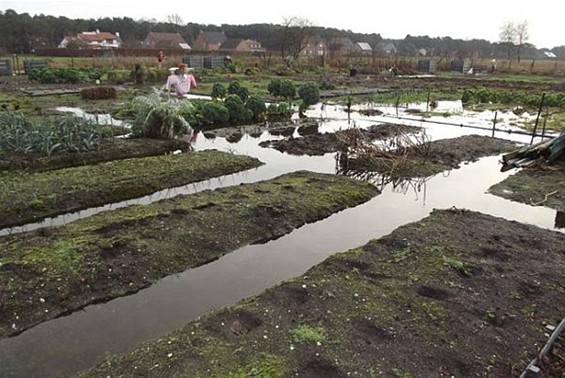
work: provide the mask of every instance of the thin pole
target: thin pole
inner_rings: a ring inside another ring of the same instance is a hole
[[[536,134],[538,122],[541,114],[545,96],[545,91],[542,95],[537,115],[531,140],[530,145],[532,145],[534,138]]]
[[[497,119],[497,113],[498,113],[496,110],[493,122],[492,137],[493,139],[495,135],[495,134]]]
[[[543,138],[545,135],[546,126],[547,120],[549,117],[549,107],[546,107],[546,116],[545,114],[542,130],[541,137]]]
[[[430,91],[428,91],[427,98],[426,109],[426,113],[428,112],[430,100]]]

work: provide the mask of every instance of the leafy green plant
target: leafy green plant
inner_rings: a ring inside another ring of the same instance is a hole
[[[39,154],[49,156],[56,152],[76,152],[93,149],[102,138],[98,129],[98,125],[91,121],[79,117],[45,118],[35,121],[30,120],[21,112],[1,112],[0,117],[0,153],[13,152]]]
[[[234,81],[234,82],[230,83],[227,89],[228,94],[232,94],[236,95],[240,98],[242,102],[244,102],[248,99],[249,95],[249,90],[238,82]]]
[[[237,124],[249,121],[253,118],[253,112],[245,107],[244,103],[239,96],[233,94],[226,97],[224,102],[225,106],[228,110],[229,116],[229,120],[234,123]]]
[[[223,125],[227,123],[229,119],[229,113],[228,109],[223,105],[225,104],[215,101],[208,101],[200,104],[197,115],[198,121],[197,125],[194,127],[205,128],[209,128],[214,127],[219,125]]]
[[[212,98],[215,99],[222,99],[226,97],[227,91],[225,87],[221,84],[219,83],[215,83],[212,88],[211,95]]]
[[[471,268],[463,261],[457,258],[444,256],[442,257],[443,263],[443,265],[447,266],[455,270],[463,276],[470,276],[472,272]]]
[[[105,72],[102,70],[89,68],[87,69],[81,69],[72,67],[62,68],[57,68],[43,67],[45,68],[35,69],[29,72],[28,77],[31,81],[35,81],[46,84],[59,83],[74,83],[89,82],[95,80],[100,79]]]
[[[290,331],[294,341],[298,343],[313,342],[321,342],[326,340],[327,336],[326,332],[324,328],[320,326],[315,327],[303,324],[295,328]]]
[[[302,100],[300,107],[300,111],[303,112],[311,105],[316,104],[320,99],[320,93],[317,84],[310,82],[304,84],[299,87],[298,92],[299,96]]]
[[[273,122],[290,120],[293,114],[293,111],[289,104],[285,103],[280,103],[276,104],[272,104],[266,108],[266,120]]]
[[[265,116],[266,110],[266,106],[262,99],[258,95],[254,95],[249,98],[245,104],[245,107],[251,111],[252,115],[252,120],[257,121],[262,121]]]

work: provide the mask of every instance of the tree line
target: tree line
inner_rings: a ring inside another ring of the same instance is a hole
[[[426,55],[466,58],[512,58],[518,56],[525,59],[544,57],[544,51],[552,51],[559,59],[565,59],[565,45],[542,51],[528,43],[515,44],[509,39],[494,43],[482,39],[466,40],[455,39],[448,37],[408,36],[399,40],[384,39],[377,33],[370,34],[358,33],[348,30],[313,26],[307,20],[296,18],[285,19],[281,24],[219,25],[207,25],[195,23],[183,23],[178,15],[171,15],[164,23],[153,20],[135,20],[129,17],[89,19],[71,19],[61,16],[19,14],[12,9],[0,13],[0,53],[32,53],[37,49],[57,46],[65,36],[75,35],[80,32],[99,30],[119,34],[125,47],[139,47],[149,32],[169,32],[178,33],[191,45],[201,31],[223,31],[228,38],[256,39],[269,51],[275,51],[296,55],[304,45],[305,37],[315,36],[327,41],[337,38],[347,37],[353,42],[368,42],[373,48],[383,41],[393,43],[399,55],[412,56],[425,49]]]

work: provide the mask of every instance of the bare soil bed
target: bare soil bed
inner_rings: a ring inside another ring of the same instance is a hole
[[[177,331],[147,343],[125,356],[108,358],[106,362],[87,372],[83,376],[191,376],[195,377],[260,375],[272,377],[295,376],[305,377],[450,376],[518,376],[537,353],[546,340],[544,325],[559,323],[565,311],[563,272],[565,268],[565,235],[531,226],[460,209],[435,211],[422,221],[400,227],[389,235],[342,254],[337,254],[297,278],[270,289],[255,297],[202,317]]]

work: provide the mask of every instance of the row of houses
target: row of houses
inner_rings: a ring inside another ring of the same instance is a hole
[[[200,33],[194,42],[193,46],[190,46],[179,33],[170,33],[150,32],[142,43],[142,47],[157,49],[180,49],[187,51],[194,49],[198,51],[251,52],[264,52],[265,50],[259,41],[247,39],[239,39],[227,38],[223,32],[204,32]],[[114,34],[107,32],[102,32],[98,30],[91,32],[85,32],[79,33],[75,36],[69,36],[64,38],[59,44],[58,48],[91,49],[111,49],[121,47],[123,43],[118,32]]]
[[[189,45],[179,33],[150,32],[141,44],[143,47],[157,49],[181,49],[188,52],[193,49],[197,51],[240,52],[248,52],[259,53],[267,51],[258,40],[227,38],[223,32],[201,32],[194,41],[193,46]],[[397,49],[393,43],[382,42],[373,47],[368,42],[352,42],[348,37],[333,38],[327,41],[319,37],[309,37],[300,53],[302,55],[316,56],[349,54],[354,53],[371,55],[375,52],[386,54],[397,54]],[[59,48],[94,49],[109,49],[122,47],[123,42],[118,33],[102,32],[98,30],[91,32],[83,32],[73,36],[66,37],[59,43]]]

